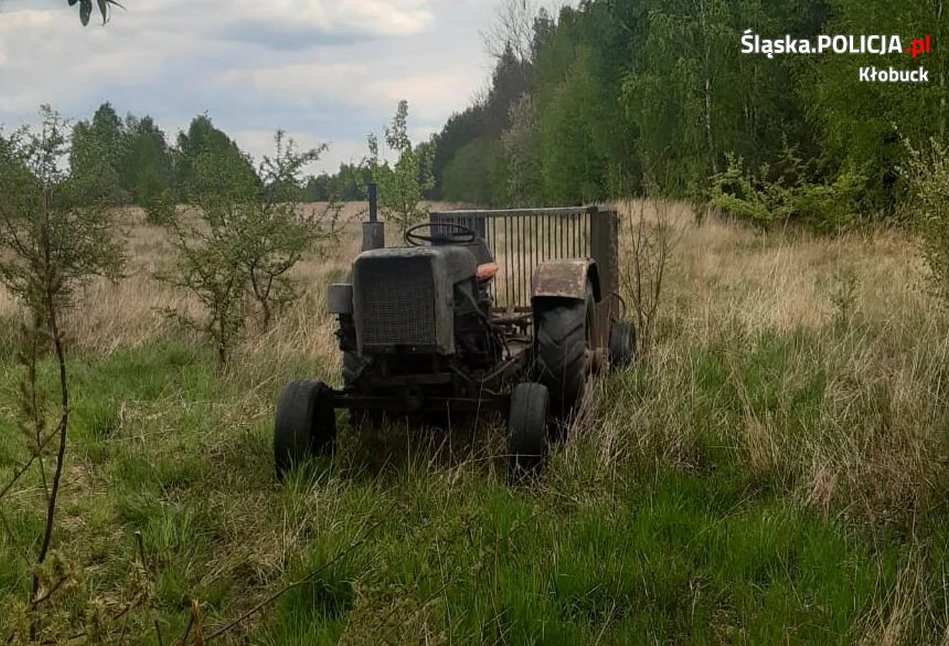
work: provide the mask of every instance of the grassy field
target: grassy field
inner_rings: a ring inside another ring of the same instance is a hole
[[[199,603],[203,637],[208,638],[289,584],[305,581],[210,642],[225,644],[949,644],[949,460],[949,346],[946,317],[925,291],[922,268],[909,241],[891,232],[829,240],[788,233],[762,234],[711,219],[698,226],[686,208],[675,206],[671,215],[684,230],[670,272],[654,349],[647,360],[600,383],[567,444],[557,448],[543,481],[532,491],[505,486],[502,423],[444,433],[396,427],[356,437],[345,424],[337,459],[316,464],[281,487],[274,479],[270,442],[274,402],[283,383],[302,376],[340,382],[332,322],[323,312],[323,284],[341,277],[358,245],[357,206],[349,206],[342,244],[325,259],[310,259],[298,272],[311,288],[268,334],[251,333],[226,374],[216,372],[214,352],[158,312],[163,307],[193,308],[184,295],[170,293],[149,276],[163,257],[161,233],[128,214],[131,275],[118,285],[91,284],[86,309],[73,312],[69,324],[75,411],[56,544],[80,582],[56,606],[116,608],[138,590],[149,590],[148,604],[116,621],[114,633],[125,643],[157,644],[155,621],[169,645],[184,632],[192,599]],[[44,518],[38,473],[3,501],[0,537],[0,628],[14,603],[29,596],[29,573],[21,551],[35,551]],[[0,484],[7,482],[24,455],[16,420],[17,394],[23,371],[14,360],[16,305],[0,292]],[[148,568],[138,572],[135,531],[141,533]],[[53,384],[52,365],[44,365],[42,379]],[[623,205],[624,218],[639,206]]]

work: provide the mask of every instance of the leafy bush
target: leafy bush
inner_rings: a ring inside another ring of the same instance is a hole
[[[812,166],[799,159],[794,150],[786,147],[780,163],[774,167],[764,163],[757,172],[745,170],[742,157],[727,155],[727,169],[711,177],[706,206],[766,229],[777,222],[797,221],[820,233],[840,233],[854,226],[862,209],[860,198],[866,185],[866,178],[852,169],[843,170],[830,185],[813,180],[816,175]]]
[[[900,170],[909,188],[909,198],[905,206],[910,220],[918,231],[921,249],[925,260],[930,270],[933,287],[945,302],[949,302],[949,160],[947,147],[935,140],[931,140],[927,149],[917,150],[907,143],[909,151],[907,163]]]
[[[173,266],[159,278],[196,296],[208,314],[202,321],[183,320],[200,330],[215,344],[220,365],[226,364],[232,348],[244,329],[251,302],[256,303],[261,329],[268,330],[276,309],[292,304],[298,294],[289,273],[314,245],[331,237],[338,214],[339,207],[332,203],[319,212],[304,210],[298,201],[303,194],[301,172],[306,165],[316,160],[325,148],[298,152],[292,140],[285,141],[283,131],[277,131],[275,138],[276,157],[265,157],[258,174],[246,172],[248,162],[243,156],[214,152],[201,153],[194,161],[194,179],[189,189],[190,203],[197,208],[197,214],[178,213],[167,198],[158,201],[150,211],[151,218],[162,223],[169,233],[176,256]]]
[[[861,210],[860,200],[866,185],[865,177],[852,170],[844,170],[831,185],[803,183],[795,187],[792,193],[792,204],[794,213],[811,228],[822,233],[839,233],[853,227],[856,222],[856,216]]]
[[[759,188],[758,180],[752,175],[746,174],[742,158],[728,155],[728,169],[712,177],[708,202],[710,207],[718,209],[725,213],[756,224],[765,225],[771,222],[776,212],[773,204],[766,200],[767,194]]]

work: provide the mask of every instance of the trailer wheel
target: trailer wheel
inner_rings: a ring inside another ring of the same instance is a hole
[[[561,419],[569,417],[583,395],[591,361],[594,343],[596,309],[592,286],[588,281],[585,300],[563,299],[539,300],[535,305],[534,323],[535,329],[535,347],[534,374],[537,381],[549,389],[553,415]]]
[[[529,478],[536,477],[541,471],[547,452],[548,441],[547,434],[547,423],[550,399],[548,388],[542,384],[532,383],[521,383],[515,387],[511,397],[508,425],[509,471],[509,480],[515,485]]]
[[[336,433],[336,421],[331,389],[323,382],[307,380],[298,380],[288,384],[282,391],[277,408],[274,430],[274,455],[277,478],[282,480],[284,476],[292,467],[305,461],[312,456],[332,454],[335,449]]]
[[[632,361],[634,356],[635,338],[635,329],[630,321],[620,320],[613,320],[610,328],[609,349],[609,362],[612,369],[620,368],[628,366]]]

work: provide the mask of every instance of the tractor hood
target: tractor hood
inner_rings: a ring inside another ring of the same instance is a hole
[[[450,354],[455,352],[453,334],[453,311],[454,285],[475,277],[477,265],[474,255],[463,246],[395,248],[372,250],[361,253],[353,263],[353,289],[354,319],[358,346],[360,354],[397,353],[404,352]]]
[[[401,263],[409,263],[420,258],[430,258],[436,271],[442,273],[450,285],[475,277],[477,262],[473,253],[467,247],[446,245],[434,247],[408,247],[388,248],[365,251],[358,255],[354,262],[354,268],[361,263],[369,263],[374,264],[383,263],[387,266],[396,267]]]

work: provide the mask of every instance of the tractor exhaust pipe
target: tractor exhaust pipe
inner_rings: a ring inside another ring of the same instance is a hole
[[[385,248],[385,223],[377,220],[378,206],[377,185],[374,183],[369,183],[368,188],[369,212],[369,220],[362,223],[363,228],[362,251],[377,249]]]
[[[370,183],[368,187],[369,213],[369,222],[377,222],[378,204],[377,185],[374,183]]]

